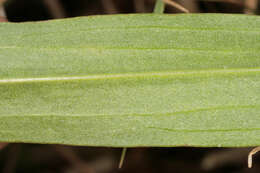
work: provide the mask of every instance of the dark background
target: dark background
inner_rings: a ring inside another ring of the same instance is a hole
[[[118,172],[127,173],[184,173],[188,172],[199,173],[252,173],[260,171],[260,157],[256,155],[252,169],[247,168],[247,156],[251,148],[181,148],[132,148],[128,149],[123,168],[119,170],[118,165],[122,149],[115,148],[76,147],[53,145],[19,144],[9,144],[0,151],[0,173],[10,173],[14,172],[23,173],[114,173]],[[4,5],[7,17],[10,22],[36,21],[81,16],[104,14],[125,13],[147,13],[152,12],[155,2],[154,0],[8,0]],[[260,13],[260,3],[254,0],[175,0],[191,12],[198,13],[243,13],[256,15]],[[180,10],[167,5],[165,13],[180,13]]]
[[[6,11],[9,21],[16,22],[27,21],[44,20],[56,18],[70,17],[90,15],[104,14],[121,13],[148,13],[153,11],[155,0],[7,0],[5,7]],[[242,13],[259,14],[259,9],[260,3],[257,3],[258,0],[174,0],[186,8],[191,12],[200,13]],[[167,5],[165,13],[180,13],[181,11],[171,6]]]

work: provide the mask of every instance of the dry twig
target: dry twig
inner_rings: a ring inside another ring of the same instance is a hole
[[[258,147],[257,147],[250,151],[250,152],[248,156],[248,167],[251,168],[252,166],[252,156],[258,152],[260,151],[260,146]]]
[[[183,12],[188,13],[189,13],[189,10],[185,8],[181,5],[171,0],[163,0],[164,3],[174,7],[178,9]]]

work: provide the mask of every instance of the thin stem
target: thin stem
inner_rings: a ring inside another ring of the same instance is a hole
[[[124,162],[127,149],[128,148],[123,148],[121,155],[121,156],[119,164],[119,169],[122,168],[123,162]]]
[[[156,2],[153,13],[161,14],[164,13],[165,5],[163,1],[164,0],[156,0]]]

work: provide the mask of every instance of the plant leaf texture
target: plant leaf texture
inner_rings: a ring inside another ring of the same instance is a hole
[[[177,15],[155,14],[130,14],[126,15],[112,15],[85,17],[39,22],[15,23],[0,23],[0,142],[16,142],[77,145],[84,146],[128,147],[163,147],[186,146],[209,147],[240,147],[260,145],[260,17],[256,16],[225,14],[185,14]]]

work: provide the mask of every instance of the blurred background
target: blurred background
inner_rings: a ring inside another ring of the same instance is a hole
[[[260,156],[255,155],[254,160],[253,168],[247,168],[247,156],[252,148],[193,148],[189,147],[167,148],[132,148],[128,149],[122,169],[118,169],[119,162],[122,149],[118,148],[84,147],[53,145],[21,144],[6,144],[0,143],[0,173],[100,173],[115,173],[119,172],[124,173],[186,173],[190,172],[197,173],[254,173],[260,171]],[[8,0],[4,3],[5,0],[0,0],[0,21],[18,22],[47,20],[80,16],[126,13],[149,13],[153,11],[155,0]],[[166,0],[167,3],[165,13],[182,13],[188,11],[192,13],[243,13],[252,15],[256,15],[260,14],[260,2],[257,0],[175,0],[173,4]]]
[[[30,21],[45,20],[56,18],[60,18],[80,16],[103,14],[126,13],[149,13],[153,11],[155,0],[0,0],[0,2],[7,1],[4,5],[5,12],[7,17],[9,21],[14,22]],[[193,13],[237,13],[258,14],[260,13],[259,9],[260,3],[258,3],[258,0],[175,0],[171,2],[177,3],[186,9]],[[167,5],[165,12],[168,13],[180,13],[184,11],[177,7],[173,5]],[[170,4],[170,0],[164,0]]]

